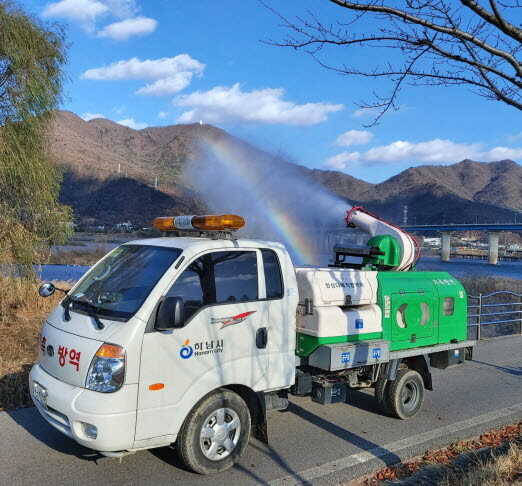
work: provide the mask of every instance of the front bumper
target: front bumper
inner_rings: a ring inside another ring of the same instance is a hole
[[[103,452],[127,451],[133,448],[134,442],[136,422],[136,413],[135,409],[138,385],[125,385],[118,391],[112,394],[105,394],[70,385],[55,378],[47,373],[38,362],[33,367],[29,376],[29,385],[32,390],[34,380],[45,388],[48,394],[46,407],[33,398],[34,403],[41,414],[51,425],[80,444],[91,449]],[[84,434],[81,423],[87,423],[96,426],[98,433],[95,439],[89,437]]]

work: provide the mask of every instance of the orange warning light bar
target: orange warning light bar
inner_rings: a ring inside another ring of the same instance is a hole
[[[245,225],[245,221],[241,216],[235,215],[228,214],[224,215],[210,215],[198,216],[194,215],[171,217],[159,217],[154,219],[154,227],[162,231],[213,231],[236,230],[241,228]]]

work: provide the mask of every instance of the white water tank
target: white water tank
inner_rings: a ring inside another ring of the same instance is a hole
[[[304,306],[307,299],[313,301],[313,307],[332,306],[358,305],[373,304],[377,302],[377,272],[351,269],[296,267],[296,274],[299,296],[299,304]]]
[[[299,306],[297,317],[297,332],[313,336],[318,338],[346,336],[354,336],[362,334],[374,333],[378,333],[382,332],[382,313],[380,307],[374,304],[345,308],[333,306],[314,307],[311,315],[304,315],[304,306]]]

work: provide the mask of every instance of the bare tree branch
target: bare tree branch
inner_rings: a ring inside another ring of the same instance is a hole
[[[492,14],[482,7],[474,0],[460,0],[461,3],[472,10],[487,22],[498,28],[503,32],[519,42],[522,42],[522,30],[512,24],[507,22],[499,11],[495,0],[488,0],[494,13]]]
[[[383,97],[374,93],[375,101],[356,103],[360,107],[380,110],[372,125],[376,123],[390,108],[397,109],[396,101],[403,85],[418,86],[467,86],[478,95],[491,100],[501,101],[522,111],[522,64],[519,59],[522,48],[522,30],[507,19],[504,14],[507,8],[522,8],[519,0],[515,0],[508,4],[499,0],[488,0],[491,12],[474,0],[368,0],[357,2],[326,0],[353,13],[350,17],[336,23],[327,25],[321,22],[317,15],[309,12],[309,18],[299,18],[293,23],[259,0],[279,17],[290,32],[285,39],[278,41],[269,40],[265,42],[275,45],[305,50],[322,66],[341,74],[390,79],[393,84],[390,95]],[[398,51],[405,61],[396,67],[387,62],[388,68],[358,69],[352,62],[341,66],[333,66],[318,57],[324,48],[341,46],[353,49],[360,47]],[[368,32],[368,24],[374,29]],[[359,28],[360,21],[366,22]]]

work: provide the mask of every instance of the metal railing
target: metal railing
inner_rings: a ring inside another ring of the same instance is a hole
[[[468,295],[468,328],[472,327],[476,327],[476,340],[495,336],[488,335],[483,337],[483,326],[493,327],[494,326],[506,330],[506,325],[511,325],[511,332],[506,332],[498,331],[497,335],[511,334],[518,333],[522,334],[522,294],[506,291],[500,291],[489,294],[480,294],[477,296]]]

